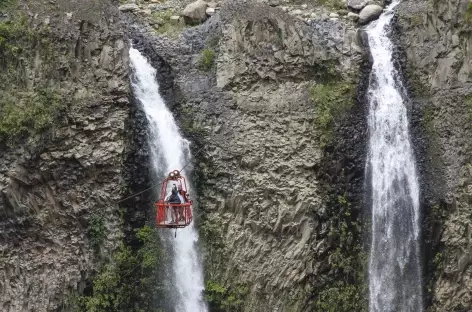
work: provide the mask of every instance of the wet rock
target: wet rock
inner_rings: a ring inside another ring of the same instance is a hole
[[[205,1],[201,0],[197,0],[197,1],[191,3],[187,5],[183,11],[182,15],[184,18],[186,23],[190,23],[191,24],[196,23],[200,23],[206,20],[207,17],[206,12],[207,8],[207,4]]]
[[[383,9],[380,5],[372,4],[364,7],[359,14],[359,20],[358,20],[360,24],[366,24],[372,21],[377,19],[381,14],[383,10]]]

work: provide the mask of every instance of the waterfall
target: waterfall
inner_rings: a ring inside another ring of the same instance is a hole
[[[149,123],[149,144],[151,152],[151,169],[156,175],[156,180],[160,182],[164,179],[167,173],[175,169],[180,170],[190,157],[189,142],[182,137],[171,113],[165,104],[159,93],[159,86],[156,80],[156,71],[138,50],[130,48],[130,60],[133,73],[132,85],[134,94],[141,104]],[[204,312],[208,310],[202,298],[203,284],[203,278],[202,267],[199,261],[195,244],[198,238],[193,222],[187,227],[180,230],[175,238],[171,230],[161,229],[161,237],[167,245],[173,249],[173,270],[175,282],[175,293],[177,298],[168,299],[175,302],[175,312]],[[157,186],[156,193],[161,188]],[[189,174],[184,170],[182,174]],[[188,194],[192,194],[191,188]]]
[[[419,312],[423,311],[422,296],[422,280],[419,243],[420,235],[420,223],[419,187],[413,151],[410,139],[406,103],[408,99],[404,93],[400,76],[393,63],[393,44],[388,37],[391,27],[390,25],[394,15],[394,9],[401,0],[394,0],[377,21],[368,26],[366,30],[373,63],[368,89],[369,105],[368,127],[370,132],[368,157],[366,167],[371,183],[372,234],[369,264],[369,274],[370,312],[397,312]]]

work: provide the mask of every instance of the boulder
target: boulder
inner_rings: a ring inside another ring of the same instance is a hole
[[[129,3],[130,4],[126,4],[119,6],[119,10],[123,12],[132,12],[140,10],[137,4]]]
[[[206,15],[211,16],[215,13],[215,8],[208,7],[206,10]]]
[[[348,4],[347,2],[348,7],[354,10],[361,10],[367,5],[369,1],[367,0],[348,0]]]
[[[181,16],[174,15],[176,16],[172,16],[169,18],[169,22],[174,25],[177,25],[179,23],[180,17]]]
[[[359,15],[359,23],[362,24],[366,24],[374,20],[375,20],[382,14],[383,8],[379,5],[371,4],[373,5],[368,5],[363,8]]]
[[[206,20],[207,18],[206,12],[207,6],[208,6],[206,2],[202,0],[198,0],[196,1],[191,3],[187,5],[183,11],[182,15],[184,18],[186,23],[190,23],[191,24],[196,23],[200,23]]]
[[[347,17],[349,20],[356,21],[359,19],[359,15],[355,13],[351,12],[350,11],[347,15]]]

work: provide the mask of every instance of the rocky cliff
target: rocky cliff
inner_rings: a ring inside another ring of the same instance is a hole
[[[124,144],[124,122],[128,115],[128,47],[114,4],[107,1],[8,1],[0,18],[0,130],[1,137],[0,158],[0,305],[2,311],[63,311],[72,294],[81,292],[86,285],[84,281],[93,274],[100,260],[109,256],[109,252],[117,247],[122,235],[120,214],[115,203],[120,197],[120,185]]]
[[[319,6],[306,7],[310,21],[287,13],[287,9],[270,7],[264,4],[228,1],[218,6],[218,12],[202,26],[185,29],[173,22],[179,33],[156,34],[151,17],[151,27],[135,26],[144,22],[138,11],[128,15],[136,46],[152,59],[162,81],[171,81],[175,84],[160,86],[174,108],[186,135],[193,138],[196,152],[195,183],[198,188],[197,221],[202,239],[201,249],[206,271],[206,295],[215,310],[227,307],[249,311],[277,310],[281,311],[324,310],[336,303],[340,312],[365,309],[362,261],[358,219],[361,211],[365,132],[363,117],[364,108],[356,96],[363,57],[355,24],[346,19],[328,18],[329,10]]]
[[[469,1],[450,0],[446,1],[405,1],[399,6],[398,21],[398,42],[403,55],[404,66],[413,97],[413,125],[418,140],[418,157],[421,170],[425,220],[424,227],[426,273],[428,285],[427,293],[431,311],[464,311],[472,309],[470,258],[470,210],[472,206],[472,135],[471,66],[470,62],[472,7]]]
[[[140,108],[129,104],[128,39],[151,59],[159,74],[160,91],[174,112],[185,135],[192,140],[195,157],[193,182],[197,187],[196,221],[201,238],[199,246],[205,266],[205,296],[213,310],[262,311],[366,311],[365,229],[364,169],[367,135],[365,127],[365,89],[369,68],[368,49],[362,46],[357,14],[367,1],[349,1],[350,13],[345,3],[336,0],[305,3],[275,0],[196,3],[185,8],[190,1],[143,2],[73,1],[59,0],[10,3],[0,16],[0,217],[0,305],[3,311],[67,311],[77,307],[89,311],[105,311],[112,303],[116,311],[172,309],[172,304],[161,299],[166,277],[155,273],[156,264],[166,262],[153,231],[143,226],[150,217],[148,193],[124,202],[124,219],[116,203],[124,195],[150,187],[146,169],[147,154],[145,122]],[[471,309],[470,209],[472,205],[472,179],[471,154],[472,106],[469,55],[472,8],[467,0],[425,1],[403,1],[399,8],[394,37],[398,46],[397,56],[411,95],[411,121],[421,179],[424,216],[424,264],[430,311],[465,311]],[[144,257],[153,263],[151,267],[136,273]],[[73,297],[83,294],[86,299],[75,305]],[[362,23],[376,17],[360,14]],[[125,246],[113,255],[125,235]],[[153,292],[153,297],[140,298],[146,292]],[[370,12],[381,13],[377,5]]]

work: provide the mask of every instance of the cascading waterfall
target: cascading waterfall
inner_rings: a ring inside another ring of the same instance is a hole
[[[368,124],[370,135],[367,169],[371,179],[372,233],[369,269],[370,312],[419,312],[423,311],[422,300],[422,280],[419,243],[420,235],[420,223],[419,188],[412,146],[410,141],[406,103],[407,98],[403,91],[401,79],[393,63],[393,45],[388,37],[395,8],[400,1],[394,0],[377,21],[367,27],[368,40],[373,61],[368,90],[369,102],[369,111]]]
[[[165,104],[159,93],[159,88],[156,78],[156,71],[138,50],[131,48],[130,53],[131,66],[134,72],[132,84],[134,94],[141,104],[149,122],[149,144],[151,152],[152,169],[158,175],[155,180],[162,181],[166,174],[175,169],[181,170],[190,156],[189,142],[182,137],[171,113]],[[162,238],[174,249],[173,268],[175,279],[175,291],[178,295],[175,301],[175,312],[204,312],[208,310],[202,298],[203,284],[202,268],[197,255],[195,244],[198,238],[193,222],[189,226],[179,231],[176,237],[171,233],[166,233],[170,230],[162,229]],[[191,188],[188,194],[192,194]]]

